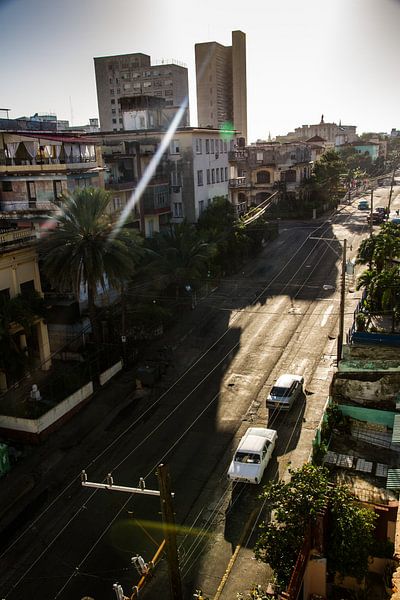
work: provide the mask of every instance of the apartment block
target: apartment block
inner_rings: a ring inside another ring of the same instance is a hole
[[[152,65],[150,56],[140,53],[129,54],[94,58],[98,105],[101,131],[123,131],[127,129],[124,125],[121,103],[121,99],[141,96],[150,97],[154,96],[160,99],[166,122],[170,122],[178,109],[188,96],[188,72],[186,67],[174,61],[167,64]],[[187,109],[181,123],[182,126],[187,126],[189,122],[189,109]]]
[[[198,123],[199,127],[210,127],[219,129],[223,123],[228,122],[232,123],[235,130],[247,140],[247,95],[246,72],[246,35],[240,31],[232,31],[232,46],[224,46],[215,41],[211,42],[199,43],[195,45],[197,99]]]
[[[234,131],[230,140],[222,138],[219,130],[186,127],[177,129],[167,151],[161,158],[144,192],[132,210],[129,219],[138,230],[148,237],[174,223],[185,221],[195,223],[201,214],[212,202],[214,197],[221,196],[228,197],[228,181],[229,177],[228,154],[235,142]],[[106,169],[105,188],[112,192],[112,204],[116,210],[122,210],[138,186],[140,179],[146,171],[160,144],[164,135],[163,131],[145,130],[102,134],[98,139],[102,141],[103,159]]]
[[[250,206],[255,206],[266,200],[277,190],[283,191],[287,197],[299,198],[304,191],[301,184],[310,177],[312,168],[311,157],[311,148],[304,142],[282,143],[264,143],[243,147],[236,147],[229,155],[229,161],[231,172],[231,177],[229,181],[229,190],[230,200],[238,214],[244,214]]]

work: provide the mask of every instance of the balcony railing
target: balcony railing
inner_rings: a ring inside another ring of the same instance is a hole
[[[27,245],[31,243],[38,238],[37,237],[36,231],[30,230],[26,230],[23,229],[19,230],[3,231],[0,235],[0,248],[3,250],[10,247],[15,246]]]
[[[247,150],[235,150],[233,151],[229,151],[228,154],[228,161],[248,160],[249,154]]]
[[[125,190],[131,190],[135,188],[137,184],[137,180],[131,180],[121,181],[121,180],[116,182],[110,181],[109,181],[105,184],[105,188],[108,190],[122,191]]]
[[[229,180],[228,184],[230,188],[250,188],[252,184],[248,181],[246,177],[236,177],[238,178],[229,179]]]
[[[4,200],[0,202],[0,211],[5,212],[18,212],[23,211],[46,212],[53,212],[59,210],[58,206],[50,201],[38,202],[34,200],[16,200],[12,201]]]

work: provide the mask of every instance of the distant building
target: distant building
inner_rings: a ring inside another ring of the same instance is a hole
[[[228,182],[229,176],[228,153],[233,147],[235,140],[234,136],[230,141],[221,139],[219,130],[186,127],[178,129],[170,143],[168,151],[164,154],[143,194],[129,216],[130,222],[147,237],[152,237],[154,233],[169,227],[169,223],[178,223],[184,220],[190,223],[195,223],[201,214],[212,202],[215,197],[222,196],[228,197]],[[122,210],[129,200],[161,142],[164,132],[144,129],[139,131],[111,132],[97,135],[102,144],[104,162],[106,169],[106,189],[112,193],[112,202],[115,210]]]
[[[392,128],[390,135],[392,137],[400,137],[400,130],[395,129],[397,128]]]
[[[94,132],[99,131],[99,127],[98,118],[93,118],[89,119],[89,124],[77,126],[71,126],[68,120],[59,120],[56,114],[52,113],[43,114],[36,113],[29,117],[20,117],[15,120],[10,120],[14,122],[18,121],[19,123],[20,129],[25,127],[21,127],[21,121],[40,124],[37,129],[41,129],[49,131],[73,131]]]
[[[299,198],[302,193],[306,194],[301,185],[306,180],[310,177],[312,168],[311,157],[311,149],[307,143],[303,142],[281,143],[265,143],[242,147],[237,147],[229,155],[229,161],[231,169],[231,177],[229,181],[229,189],[230,199],[238,214],[245,213],[250,206],[257,205],[266,200],[277,190],[284,191],[287,197]]]
[[[198,127],[211,127],[217,129],[225,122],[233,123],[233,128],[243,137],[247,140],[247,95],[246,72],[246,35],[240,31],[232,31],[232,46],[224,46],[216,42],[197,43],[195,46],[197,95]]]
[[[151,65],[150,56],[140,53],[129,54],[94,58],[98,105],[101,131],[122,131],[126,129],[124,125],[121,107],[121,98],[140,96],[156,97],[163,100],[164,106],[163,110],[166,122],[170,122],[183,102],[188,96],[188,72],[185,66],[172,62],[167,64]],[[189,109],[187,109],[180,126],[185,126],[189,124]]]
[[[320,123],[312,125],[303,125],[300,127],[296,128],[294,132],[290,132],[286,135],[282,136],[276,136],[276,141],[282,143],[296,141],[305,141],[316,136],[323,138],[328,145],[334,146],[338,146],[355,141],[357,139],[356,128],[358,127],[351,125],[342,125],[340,121],[338,126],[335,122],[327,123],[324,120],[324,115],[322,115]]]

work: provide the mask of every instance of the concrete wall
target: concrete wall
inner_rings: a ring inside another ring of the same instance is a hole
[[[121,370],[123,365],[121,360],[120,360],[108,369],[102,373],[101,373],[99,378],[100,384],[100,385],[104,385],[117,373]]]
[[[55,424],[63,419],[66,415],[74,413],[76,408],[92,395],[93,391],[93,383],[89,382],[56,406],[41,416],[37,419],[27,419],[0,415],[0,431],[11,437],[16,437],[22,439],[28,439],[32,441],[39,441],[41,435],[52,428]],[[20,435],[11,436],[13,432]]]

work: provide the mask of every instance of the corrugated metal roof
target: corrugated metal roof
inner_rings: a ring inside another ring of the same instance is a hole
[[[400,445],[400,415],[395,414],[394,418],[393,429],[392,439],[392,443],[399,443]]]
[[[400,490],[400,469],[388,469],[388,473],[387,477],[386,488],[389,489]]]

